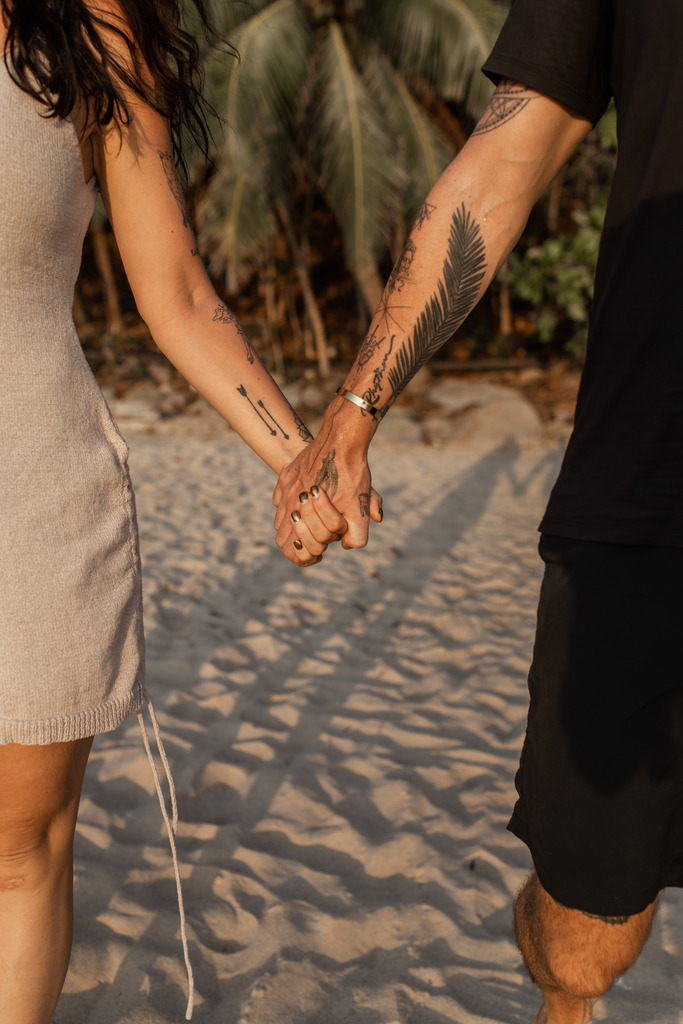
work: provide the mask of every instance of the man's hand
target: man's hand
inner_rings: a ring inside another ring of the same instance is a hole
[[[277,508],[275,523],[278,544],[284,555],[296,564],[308,565],[312,556],[319,561],[327,545],[340,539],[344,548],[360,548],[367,544],[370,521],[382,522],[382,498],[372,489],[370,472],[365,454],[361,457],[350,454],[343,438],[336,436],[331,428],[324,426],[318,438],[304,449],[281,473],[272,499]]]

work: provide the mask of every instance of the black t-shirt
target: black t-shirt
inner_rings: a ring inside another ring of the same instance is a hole
[[[618,158],[600,250],[586,358],[573,433],[541,527],[546,532],[578,539],[683,546],[683,58],[683,1],[674,0],[516,0],[484,71],[495,80],[503,76],[516,80],[595,122],[614,96],[618,119]]]

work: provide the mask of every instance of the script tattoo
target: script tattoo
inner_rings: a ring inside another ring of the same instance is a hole
[[[275,419],[269,411],[262,400],[257,400],[256,405],[251,399],[244,385],[240,385],[236,389],[242,396],[246,398],[252,408],[266,426],[272,436],[276,436],[278,431],[281,433],[284,438],[288,440],[289,436]]]
[[[436,206],[428,203],[429,202],[424,202],[418,214],[415,224],[416,230],[421,230],[425,222],[431,220],[432,213],[436,210]]]
[[[436,290],[429,299],[419,316],[411,335],[398,350],[393,365],[388,369],[387,378],[392,393],[379,415],[384,416],[397,396],[413,376],[458,328],[476,302],[486,270],[486,253],[479,226],[463,204],[452,215],[447,253],[441,276],[436,285]]]
[[[404,248],[402,253],[393,269],[387,285],[387,288],[390,293],[396,291],[401,292],[403,287],[409,279],[410,274],[410,270],[416,254],[416,247],[413,241],[409,239]]]
[[[361,493],[359,496],[360,513],[361,517],[365,517],[369,516],[369,493]]]
[[[393,350],[395,338],[396,337],[392,335],[389,347],[384,356],[382,363],[374,369],[372,385],[366,389],[362,396],[369,404],[375,406],[378,401],[383,388],[382,384],[386,370],[388,360]],[[366,415],[363,409],[361,414]]]
[[[338,472],[336,464],[336,452],[333,447],[327,455],[323,458],[321,468],[318,472],[314,481],[316,485],[323,488],[331,499],[334,495],[338,485]]]
[[[184,195],[181,188],[176,175],[174,166],[173,157],[171,153],[158,150],[158,154],[170,189],[177,203],[183,218],[183,227],[191,227],[191,222]]]
[[[250,340],[244,331],[241,325],[235,316],[226,306],[220,305],[214,310],[213,321],[228,325],[234,325],[237,332],[242,339],[244,344],[247,358],[251,365],[258,356]]]
[[[528,91],[525,87],[504,79],[495,91],[482,117],[471,135],[483,134],[494,130],[520,113],[530,102]]]

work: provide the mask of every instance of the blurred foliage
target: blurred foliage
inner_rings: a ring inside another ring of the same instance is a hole
[[[231,304],[271,365],[299,371],[322,357],[343,362],[353,359],[371,308],[428,190],[474,124],[491,90],[479,69],[510,3],[504,0],[213,0],[220,31],[241,56],[236,60],[227,49],[204,48],[208,98],[214,109],[212,165],[191,154],[190,205],[196,214],[203,253],[219,286],[232,294]],[[580,355],[585,340],[599,239],[616,155],[616,114],[612,106],[535,206],[518,247],[463,329],[445,346],[443,357],[459,359],[512,355],[546,358],[567,351]],[[106,248],[91,229],[78,296],[80,332],[95,364],[130,361],[138,352],[146,359],[154,348],[139,321],[110,234]],[[317,305],[324,332],[316,331],[310,304]],[[113,350],[100,352],[100,335]],[[112,296],[119,289],[118,314]]]
[[[534,307],[526,314],[539,342],[547,345],[562,329],[564,349],[579,355],[585,347],[590,306],[599,245],[608,199],[603,192],[590,210],[575,210],[571,216],[576,228],[572,233],[562,232],[526,249],[524,253],[512,252],[500,278],[511,287],[512,295]]]
[[[295,221],[299,198],[318,192],[331,209],[341,233],[345,262],[371,312],[379,296],[378,262],[386,255],[395,256],[427,192],[454,153],[454,143],[427,113],[424,102],[458,103],[472,120],[482,111],[491,89],[479,70],[503,18],[506,5],[489,0],[266,0],[216,5],[216,18],[227,40],[240,53],[240,61],[226,62],[224,53],[209,54],[206,61],[208,98],[222,122],[214,132],[221,140],[213,156],[216,169],[198,206],[200,240],[213,272],[234,294],[268,258],[282,225],[278,209],[284,208]],[[298,236],[307,234],[305,221],[297,225]]]
[[[563,209],[569,209],[567,228],[558,231],[546,221],[535,241],[526,233],[517,249],[511,253],[499,275],[499,281],[510,289],[512,300],[522,300],[515,312],[524,319],[527,348],[534,348],[536,344],[582,356],[585,348],[599,246],[606,213],[609,186],[616,159],[617,137],[616,111],[613,103],[553,185],[560,193],[558,218]]]

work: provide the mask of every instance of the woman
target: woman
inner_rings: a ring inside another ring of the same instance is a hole
[[[144,701],[140,573],[134,503],[126,462],[127,450],[83,357],[70,315],[83,238],[98,188],[106,205],[138,307],[160,348],[274,471],[279,472],[311,437],[273,382],[231,312],[218,300],[201,263],[173,163],[183,122],[202,139],[203,116],[197,86],[197,48],[180,27],[181,10],[177,0],[1,0],[0,40],[5,57],[0,73],[0,346],[4,395],[0,407],[3,478],[0,503],[0,1021],[16,1024],[48,1024],[57,1002],[69,961],[72,926],[72,845],[83,774],[94,733],[115,728],[125,716],[140,709]],[[326,548],[314,536],[340,536],[346,527],[321,490],[293,558],[301,564],[315,564]],[[202,22],[209,27],[202,0],[194,0]]]

